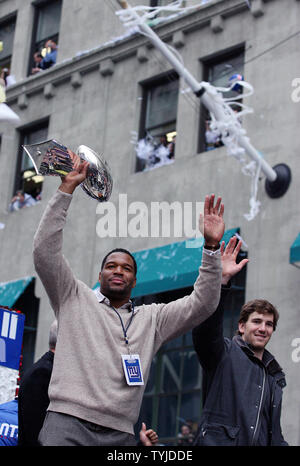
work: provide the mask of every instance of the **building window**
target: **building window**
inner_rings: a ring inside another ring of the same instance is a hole
[[[240,76],[244,77],[244,48],[242,47],[232,51],[213,58],[214,59],[203,60],[203,67],[204,71],[203,75],[203,79],[215,87],[229,87],[235,77]],[[214,133],[210,130],[210,116],[208,111],[204,105],[200,103],[201,107],[200,112],[201,117],[200,122],[200,135],[198,151],[201,152],[215,149],[223,145],[219,135]],[[237,85],[233,89],[233,90],[224,94],[225,98],[234,97],[242,93],[242,87]],[[236,111],[240,111],[240,107],[237,105],[231,107]],[[242,104],[242,98],[236,101]]]
[[[161,164],[165,161],[169,161],[174,158],[175,152],[175,147],[176,125],[179,81],[177,73],[169,73],[160,78],[143,84],[143,101],[141,111],[139,141],[145,141],[148,149],[152,146],[154,151],[148,150],[146,155],[142,150],[137,152],[136,172]],[[142,149],[146,145],[141,145]]]
[[[153,7],[158,7],[165,6],[172,3],[174,1],[172,0],[150,0],[149,2],[149,6],[155,8]],[[186,2],[183,2],[183,6],[185,6],[184,3]]]
[[[31,51],[31,55],[29,65],[29,70],[28,74],[32,74],[32,69],[36,67],[35,59],[35,55],[37,52],[41,53],[43,58],[44,58],[46,54],[52,53],[49,47],[45,47],[46,43],[51,40],[57,45],[59,41],[59,33],[60,23],[62,4],[62,0],[54,0],[50,1],[42,0],[38,0],[34,2],[35,12],[33,32]],[[56,59],[56,54],[55,56],[55,61],[47,61],[51,63],[49,67],[55,63]]]
[[[13,52],[13,45],[15,29],[16,19],[16,15],[8,17],[7,19],[1,21],[0,24],[0,73],[1,77],[6,81],[7,76],[10,74],[11,61]]]
[[[21,131],[20,138],[20,147],[18,156],[14,190],[14,194],[19,190],[30,195],[35,199],[39,199],[42,190],[43,178],[42,176],[36,174],[31,160],[22,147],[23,145],[34,144],[46,140],[48,135],[48,120]]]
[[[136,437],[143,421],[147,427],[157,431],[161,443],[165,445],[177,445],[177,437],[182,425],[187,423],[191,426],[192,432],[196,432],[202,409],[202,370],[193,346],[192,337],[192,331],[165,344],[157,353],[152,363],[149,377],[145,392],[138,422],[136,426]],[[246,269],[245,268],[231,280],[231,292],[225,304],[224,327],[224,336],[232,339],[237,328],[240,310],[245,300]],[[154,302],[169,302],[192,293],[193,287],[133,299],[136,305],[147,304]],[[247,257],[246,253],[241,251],[238,257],[238,262]]]

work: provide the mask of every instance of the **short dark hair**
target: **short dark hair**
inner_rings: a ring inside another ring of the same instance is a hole
[[[261,314],[265,314],[269,313],[274,316],[273,325],[275,331],[279,317],[279,313],[277,309],[268,301],[263,299],[256,299],[246,303],[242,306],[240,314],[238,323],[245,323],[253,312],[257,312]],[[238,335],[241,332],[237,331]]]
[[[134,266],[134,272],[136,277],[137,273],[137,265],[136,261],[134,257],[128,250],[121,248],[115,248],[106,254],[106,255],[102,261],[101,268],[101,272],[103,269],[107,259],[112,253],[119,252],[129,255],[132,258]]]

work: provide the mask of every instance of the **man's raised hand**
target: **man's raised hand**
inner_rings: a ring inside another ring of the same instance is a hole
[[[79,185],[85,180],[87,176],[87,171],[90,164],[86,161],[82,161],[79,156],[72,151],[68,150],[68,151],[73,162],[73,170],[64,177],[62,177],[62,182],[59,188],[62,191],[66,193],[72,194],[78,185]]]
[[[222,241],[221,248],[222,275],[222,284],[226,285],[232,277],[242,270],[243,267],[248,263],[249,259],[244,259],[238,263],[236,263],[237,257],[242,245],[242,241],[237,242],[237,237],[233,236],[229,241],[225,249],[225,243],[226,242]]]

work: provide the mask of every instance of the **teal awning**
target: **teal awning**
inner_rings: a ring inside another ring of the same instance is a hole
[[[132,297],[143,296],[188,287],[193,285],[197,277],[199,268],[201,264],[202,252],[201,238],[192,240],[178,242],[156,248],[139,251],[132,253],[136,260],[138,269],[136,286],[132,291]],[[222,239],[227,244],[229,240],[235,233],[239,232],[239,228],[226,230]],[[94,289],[99,286],[98,282],[94,287]],[[190,247],[196,244],[198,244],[197,247]]]
[[[295,265],[300,266],[300,232],[292,245],[290,249],[290,263]]]
[[[22,294],[33,279],[35,277],[29,276],[31,277],[24,277],[24,278],[12,281],[0,283],[0,306],[3,306],[11,308]]]

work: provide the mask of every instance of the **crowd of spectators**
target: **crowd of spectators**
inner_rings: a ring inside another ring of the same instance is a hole
[[[195,429],[192,422],[186,422],[188,423],[182,425],[177,437],[177,445],[180,446],[192,446],[194,441],[195,435]],[[196,427],[197,429],[197,425],[196,423]]]
[[[15,195],[12,199],[9,205],[9,211],[11,212],[19,210],[25,207],[29,207],[34,205],[41,199],[39,198],[35,198],[29,194],[22,191],[23,190],[18,190]]]

